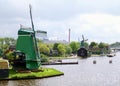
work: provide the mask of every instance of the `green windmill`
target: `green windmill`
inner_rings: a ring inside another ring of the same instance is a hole
[[[82,35],[82,39],[83,39],[80,43],[80,47],[77,52],[77,56],[84,57],[82,58],[88,57],[88,51],[85,47],[85,41],[87,41],[88,39],[85,40],[84,37],[84,35]]]
[[[41,64],[40,59],[40,54],[39,54],[36,40],[34,26],[33,22],[31,9],[31,5],[29,5],[30,11],[30,15],[32,26],[32,28],[23,28],[22,26],[18,32],[18,37],[16,45],[16,49],[14,53],[14,58],[11,63],[14,69],[23,69],[28,70],[26,69],[30,70],[34,70],[35,68],[35,70],[39,68]]]
[[[85,48],[85,41],[87,41],[88,39],[85,40],[84,37],[84,35],[82,35],[82,39],[83,39],[80,44],[81,49],[82,48]]]

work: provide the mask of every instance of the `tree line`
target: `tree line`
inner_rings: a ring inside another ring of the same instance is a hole
[[[80,48],[80,42],[72,41],[71,43],[67,44],[57,43],[51,44],[47,44],[38,39],[37,38],[38,48],[38,49],[42,57],[47,56],[54,56],[52,57],[56,56],[60,56],[63,57],[68,56],[72,54],[76,54],[78,49]],[[106,53],[110,52],[109,49],[109,44],[101,42],[99,43],[95,42],[91,42],[90,44],[86,42],[85,43],[85,48],[89,50],[92,54],[102,54],[103,52]],[[10,46],[13,45],[15,46],[16,42],[16,40],[17,39],[11,38],[5,37],[7,38],[0,38],[0,52],[1,54],[7,50],[7,48],[8,50]]]

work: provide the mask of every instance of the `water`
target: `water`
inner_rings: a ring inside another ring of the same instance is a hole
[[[79,64],[69,65],[56,65],[44,66],[47,67],[52,67],[64,72],[64,75],[62,76],[55,77],[42,79],[24,80],[8,81],[0,81],[0,86],[120,86],[120,53],[117,53],[115,57],[110,57],[112,58],[106,57],[93,57],[86,59],[79,59],[78,58]],[[96,62],[96,64],[93,64],[94,59]],[[109,63],[110,60],[112,60],[112,63]]]

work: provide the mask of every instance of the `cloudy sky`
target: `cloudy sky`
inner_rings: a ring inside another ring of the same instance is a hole
[[[35,30],[42,30],[47,31],[48,35],[48,38],[52,40],[67,40],[68,42],[68,33],[69,27],[71,30],[71,40],[74,41],[78,41],[78,37],[81,41],[82,40],[81,35],[83,34],[88,41],[89,42],[93,41],[98,42],[113,43],[117,41],[119,42],[120,40],[120,0],[0,0],[0,37],[13,37],[17,38],[17,32],[19,29],[21,24],[28,27],[31,27],[30,19],[29,14],[29,4],[33,5],[32,6],[32,11],[35,28]]]

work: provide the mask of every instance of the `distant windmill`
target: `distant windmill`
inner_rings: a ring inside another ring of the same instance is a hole
[[[83,48],[86,46],[84,45],[86,40],[87,41],[89,39],[84,39],[84,35],[82,35],[82,39],[83,39],[80,43],[80,47]]]
[[[77,54],[77,56],[83,57],[85,57],[83,58],[88,57],[88,51],[85,47],[85,41],[89,40],[87,39],[86,38],[85,40],[84,35],[82,35],[82,41],[80,41],[79,37],[78,40],[80,43],[80,49],[78,49]]]

